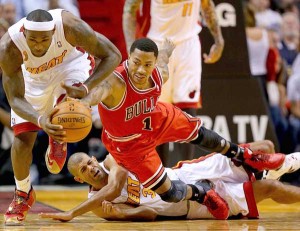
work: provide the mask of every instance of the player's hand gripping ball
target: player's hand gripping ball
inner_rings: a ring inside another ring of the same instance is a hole
[[[89,108],[76,99],[67,98],[67,101],[58,104],[55,108],[59,109],[52,117],[51,124],[62,125],[66,133],[66,142],[73,143],[80,141],[86,137],[89,133],[92,127],[92,117],[90,108]]]

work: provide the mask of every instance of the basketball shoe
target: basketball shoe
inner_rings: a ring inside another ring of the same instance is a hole
[[[202,196],[196,201],[206,206],[209,212],[217,219],[224,220],[228,218],[229,214],[229,208],[227,202],[222,198],[219,195],[213,188],[214,186],[212,182],[208,180],[201,180],[196,182],[194,186],[198,188],[199,192],[205,191],[205,194],[203,198]]]
[[[243,153],[243,162],[250,167],[259,171],[268,170],[273,170],[277,169],[282,166],[283,163],[285,158],[285,155],[281,153],[273,153],[273,154],[258,152],[253,152],[249,149],[248,148],[244,148]]]
[[[285,174],[286,173],[291,173],[297,171],[299,168],[300,170],[300,152],[296,152],[285,156],[285,158],[284,162],[281,167],[276,170],[266,170],[263,172],[263,176],[262,179],[272,179],[279,180],[281,176]]]
[[[14,195],[13,201],[10,204],[8,209],[4,215],[4,219],[5,225],[21,225],[25,219],[27,214],[27,213],[34,203],[36,198],[35,193],[35,192],[32,187],[31,188],[28,194],[22,191],[16,189]]]
[[[58,174],[62,169],[65,163],[67,155],[67,143],[65,142],[61,144],[55,141],[50,137],[49,138],[49,145],[45,155],[45,160],[48,171],[53,174]]]

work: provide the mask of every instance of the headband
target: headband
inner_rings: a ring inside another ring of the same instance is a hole
[[[50,31],[54,29],[55,24],[53,20],[52,21],[40,22],[30,21],[26,19],[24,21],[24,27],[26,30],[39,31]]]

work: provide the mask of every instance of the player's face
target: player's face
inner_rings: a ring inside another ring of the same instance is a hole
[[[146,85],[148,84],[148,80],[155,66],[156,60],[156,56],[155,58],[154,52],[148,52],[142,51],[138,49],[135,49],[130,55],[129,60],[128,58],[129,68],[129,76],[132,81],[137,87],[141,87]]]
[[[107,184],[107,175],[100,166],[96,158],[94,157],[85,156],[81,162],[78,167],[77,177],[78,177],[85,182],[91,185],[95,188],[99,190],[100,189]]]
[[[26,40],[27,43],[33,55],[37,57],[42,57],[48,50],[50,46],[52,41],[52,37],[54,32],[54,30],[50,31],[35,31],[25,30],[24,33]]]

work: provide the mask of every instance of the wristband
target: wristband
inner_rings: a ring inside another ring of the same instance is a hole
[[[41,129],[40,120],[42,117],[42,115],[40,115],[37,120],[38,125]]]

